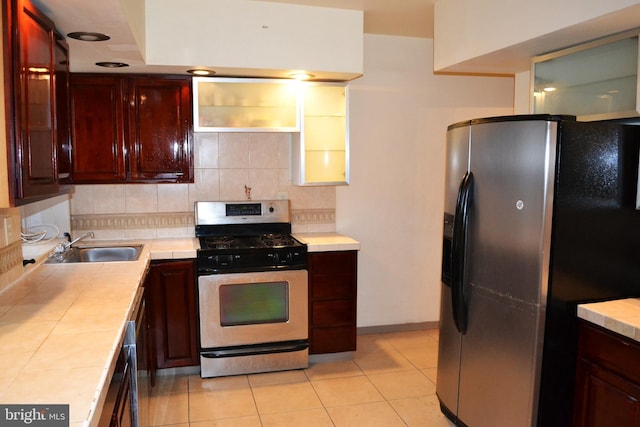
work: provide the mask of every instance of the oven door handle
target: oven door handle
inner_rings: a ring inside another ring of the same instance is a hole
[[[282,342],[263,344],[243,346],[228,347],[216,349],[203,349],[200,354],[203,358],[220,358],[229,357],[248,356],[262,354],[269,354],[301,351],[307,349],[308,349],[308,341],[304,340],[292,341]]]

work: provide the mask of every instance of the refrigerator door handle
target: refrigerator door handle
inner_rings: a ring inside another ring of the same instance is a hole
[[[637,165],[638,166],[636,170],[637,172],[636,195],[635,206],[635,210],[640,210],[640,157],[639,157]]]
[[[451,283],[453,319],[457,329],[460,333],[465,334],[467,329],[467,301],[465,292],[466,274],[465,264],[470,211],[472,198],[474,177],[472,172],[468,171],[464,176],[460,184],[456,204],[456,210],[454,220],[451,259]]]

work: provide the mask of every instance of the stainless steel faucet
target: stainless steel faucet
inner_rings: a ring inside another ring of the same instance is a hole
[[[94,232],[87,232],[80,236],[75,239],[68,242],[63,242],[57,245],[54,249],[54,253],[56,254],[60,254],[64,253],[70,249],[74,244],[86,238],[95,238],[95,236]]]
[[[88,238],[95,238],[95,236],[94,232],[87,232],[80,236],[70,242],[66,243],[67,247],[68,248],[69,248],[74,244],[83,239]]]

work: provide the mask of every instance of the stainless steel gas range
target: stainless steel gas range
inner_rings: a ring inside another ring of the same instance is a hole
[[[202,378],[303,368],[308,367],[308,320],[307,247],[291,236],[289,200],[236,202],[197,202],[195,208],[196,235],[200,241],[200,248],[197,253],[201,372]]]

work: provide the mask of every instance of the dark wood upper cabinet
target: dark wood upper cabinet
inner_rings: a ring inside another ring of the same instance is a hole
[[[57,179],[60,185],[70,184],[71,174],[71,151],[70,106],[69,81],[69,63],[68,44],[59,38],[55,41],[54,52],[54,79],[55,95],[56,117],[56,137],[57,135],[56,150]]]
[[[177,76],[71,74],[72,153],[72,178],[74,183],[161,182],[187,183],[193,181],[193,165],[191,95],[191,81],[189,77]]]
[[[172,182],[193,182],[191,122],[191,110],[192,106],[190,92],[190,78],[168,79],[135,78],[129,80],[129,94],[131,101],[129,128],[130,134],[129,138],[131,154],[131,180],[164,180]]]
[[[121,78],[116,76],[110,77],[106,76],[78,75],[72,74],[70,80],[72,159],[72,179],[74,183],[111,182],[126,182],[126,176],[124,121],[125,101],[123,95],[125,81]]]
[[[57,106],[58,82],[65,81],[68,68],[56,68],[56,60],[67,62],[67,52],[64,42],[57,39],[54,23],[26,0],[12,0],[3,4],[4,58],[4,68],[6,101],[7,133],[9,137],[8,163],[10,200],[11,204],[18,205],[52,196],[60,193],[65,189],[59,185],[57,160],[58,140],[58,127],[65,127],[65,108]]]
[[[21,181],[19,197],[24,198],[55,192],[56,178],[55,172],[54,141],[55,131],[54,127],[55,119],[53,75],[53,50],[54,24],[36,10],[28,3],[23,3],[18,15],[19,39],[19,48],[15,54],[20,67],[17,88],[18,112],[16,116],[18,133],[18,154],[22,168],[20,176]]]

